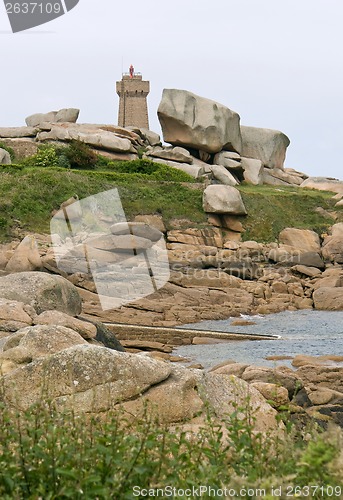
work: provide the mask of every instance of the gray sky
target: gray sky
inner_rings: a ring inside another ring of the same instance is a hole
[[[310,174],[343,178],[341,147],[343,135],[343,102],[342,98],[343,76],[341,51],[343,46],[343,4],[342,0],[180,0],[133,0],[129,2],[82,0],[66,16],[29,31],[12,35],[3,2],[0,7],[1,84],[0,126],[22,125],[27,115],[67,107],[81,108],[80,122],[117,123],[118,98],[115,92],[115,81],[121,79],[122,65],[125,72],[131,63],[152,83],[149,99],[150,129],[160,132],[156,113],[163,88],[185,89],[222,103],[241,115],[241,124],[282,130],[291,140],[285,165]]]

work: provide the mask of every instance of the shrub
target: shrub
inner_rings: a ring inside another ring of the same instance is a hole
[[[143,174],[150,175],[157,171],[160,165],[149,160],[141,159],[137,160],[129,161],[124,161],[113,162],[113,170],[119,173]]]
[[[58,156],[56,150],[53,146],[47,146],[43,145],[45,146],[41,146],[36,154],[23,160],[20,164],[26,167],[36,167],[40,168],[57,167],[59,163],[58,162]]]
[[[97,167],[99,168],[104,167],[113,166],[113,160],[110,159],[103,155],[99,154],[97,156]]]
[[[263,439],[252,432],[251,420],[237,418],[236,412],[228,416],[227,427],[214,424],[209,415],[205,426],[192,435],[177,428],[172,431],[152,419],[151,415],[147,410],[139,419],[128,421],[122,411],[114,412],[110,415],[99,418],[71,413],[59,414],[50,403],[44,402],[16,416],[0,403],[0,495],[1,499],[73,498],[100,499],[115,498],[119,500],[133,498],[133,488],[163,488],[168,485],[180,490],[207,484],[213,488],[265,488],[269,499],[272,486],[282,486],[283,491],[315,484],[319,486],[331,485],[339,493],[338,488],[342,486],[339,467],[335,462],[339,452],[339,445],[325,444],[324,437],[312,430],[310,442],[304,441],[298,436],[286,436],[283,442],[273,435]],[[328,498],[319,491],[310,498]],[[243,498],[255,498],[252,492]],[[330,495],[336,498],[341,495]]]
[[[152,177],[156,180],[160,181],[179,182],[196,182],[196,180],[191,176],[183,171],[167,165],[162,164],[158,164],[158,169],[153,173]]]
[[[72,140],[70,144],[63,149],[63,154],[69,162],[70,168],[81,169],[93,169],[96,167],[98,159],[98,155],[86,144],[76,140]]]
[[[144,146],[140,146],[137,148],[137,152],[139,159],[142,159],[144,154],[147,150],[148,149]]]
[[[9,222],[7,218],[0,216],[0,228],[7,228],[9,224]]]
[[[151,180],[171,182],[195,182],[195,179],[186,173],[173,167],[163,164],[158,163],[145,159],[137,159],[139,160],[128,161],[122,162],[124,161],[113,162],[109,164],[114,172],[120,173],[141,175],[145,176]]]
[[[58,156],[58,166],[62,168],[71,168],[71,165],[69,160],[68,159],[67,155],[64,152]]]
[[[57,167],[79,169],[95,169],[98,159],[98,155],[87,145],[79,141],[74,140],[66,146],[60,146],[46,145],[40,146],[39,151],[34,155],[25,159],[20,164],[25,167],[48,167],[53,168]]]

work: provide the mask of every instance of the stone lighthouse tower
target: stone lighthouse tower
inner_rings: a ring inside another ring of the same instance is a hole
[[[142,81],[142,75],[135,72],[133,66],[131,65],[128,73],[123,73],[122,80],[116,82],[116,91],[120,98],[118,120],[118,125],[122,127],[132,126],[149,129],[148,114],[147,99],[150,89],[150,81]]]

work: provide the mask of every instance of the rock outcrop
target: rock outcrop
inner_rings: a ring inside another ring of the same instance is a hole
[[[20,272],[41,270],[43,266],[36,242],[32,237],[26,236],[21,242],[15,250],[13,254],[6,265],[5,270],[10,273],[15,273]]]
[[[322,252],[324,258],[332,262],[339,264],[343,264],[343,223],[339,223],[333,225],[331,229],[331,234],[324,239]]]
[[[309,177],[305,180],[304,180],[300,186],[304,188],[315,189],[334,192],[337,193],[343,193],[343,182],[337,179],[324,177]]]
[[[59,410],[71,410],[75,413],[104,414],[121,407],[128,416],[142,417],[147,409],[165,424],[192,422],[202,423],[209,409],[217,422],[222,422],[234,414],[243,419],[248,410],[255,431],[264,433],[283,432],[284,426],[277,420],[277,411],[288,407],[294,418],[299,418],[301,423],[306,415],[325,425],[330,421],[341,424],[339,417],[343,401],[342,368],[327,366],[323,360],[318,364],[315,358],[306,360],[296,371],[284,367],[264,368],[236,363],[231,361],[206,373],[199,370],[173,366],[169,363],[141,354],[122,353],[102,347],[89,345],[76,331],[60,326],[31,326],[7,337],[0,348],[1,384],[1,401],[11,408],[22,411],[46,398]]]
[[[28,127],[35,127],[42,124],[47,123],[51,123],[68,122],[75,123],[78,118],[80,110],[72,108],[65,108],[67,109],[62,109],[58,111],[53,111],[44,114],[42,113],[31,115],[25,119],[25,121]]]
[[[338,287],[330,288],[323,286],[314,291],[313,295],[314,307],[319,310],[336,311],[343,310],[343,287]]]
[[[259,367],[230,361],[214,367],[210,370],[211,374],[226,374],[227,377],[232,376],[237,377],[242,381],[248,382],[248,387],[258,391],[273,407],[279,410],[289,409],[292,421],[298,421],[302,425],[312,419],[325,428],[330,424],[334,423],[343,428],[343,422],[341,417],[343,400],[342,366],[332,366],[331,358],[341,361],[342,357],[334,356],[321,356],[317,357],[307,356],[296,356],[291,363],[297,370],[282,366],[274,368]]]
[[[33,115],[26,119],[27,127],[0,128],[0,137],[3,137],[6,145],[13,148],[18,160],[36,153],[39,144],[67,143],[74,140],[82,142],[109,159],[127,161],[143,157],[183,171],[196,179],[204,178],[213,183],[234,186],[244,181],[252,184],[291,185],[299,186],[306,179],[306,175],[291,169],[284,170],[283,164],[289,140],[282,132],[251,127],[241,127],[239,115],[225,106],[187,91],[175,89],[165,89],[158,111],[165,140],[173,146],[163,146],[158,134],[151,131],[134,127],[123,128],[118,126],[101,124],[76,124],[79,110],[73,108]],[[242,142],[242,133],[244,137],[244,152]]]
[[[84,301],[83,308],[89,319],[112,322],[164,326],[200,321],[204,319],[219,319],[240,314],[258,313],[263,314],[291,310],[311,308],[337,310],[343,308],[340,297],[343,286],[343,268],[339,258],[341,247],[341,224],[335,224],[322,244],[317,234],[311,231],[287,228],[280,233],[280,243],[261,244],[254,241],[240,241],[243,233],[244,216],[230,215],[229,210],[238,211],[227,204],[222,209],[216,204],[212,209],[225,211],[209,214],[215,225],[202,228],[172,229],[167,231],[160,217],[154,216],[138,216],[136,223],[113,225],[113,235],[94,236],[87,241],[100,265],[122,262],[125,252],[132,252],[133,247],[147,250],[165,237],[171,272],[169,282],[153,294],[115,309],[103,311],[96,292],[95,284],[85,267],[83,271],[77,263],[84,253],[77,254],[79,244],[75,247],[70,267],[63,267],[66,274],[58,270],[53,250],[49,242],[39,247],[40,259],[45,270],[55,273],[61,272],[68,280],[45,273],[22,273],[29,276],[43,276],[45,280],[59,280],[76,286]],[[20,272],[0,278],[0,295],[7,299],[34,305],[34,294],[28,291],[22,295],[10,294],[12,286],[20,288]],[[8,263],[15,255],[18,242],[0,246],[0,272],[8,274]],[[205,193],[224,189],[239,193],[235,188],[228,186],[211,185],[206,188]],[[337,253],[329,254],[329,241],[337,241]],[[68,309],[57,309],[76,316],[80,310],[72,312]],[[46,309],[55,309],[51,303]],[[158,227],[147,226],[147,222]],[[119,292],[122,286],[118,283]]]
[[[280,232],[279,236],[279,240],[281,244],[286,245],[292,247],[300,252],[308,252],[319,253],[321,249],[320,239],[317,233],[313,231],[293,228],[286,228]]]
[[[76,413],[103,414],[119,407],[132,416],[142,416],[147,409],[158,417],[160,422],[167,424],[188,422],[195,417],[203,423],[208,407],[213,409],[219,421],[225,420],[235,409],[238,402],[243,408],[249,406],[255,429],[263,433],[280,429],[275,412],[258,391],[239,379],[216,374],[204,374],[199,370],[173,367],[168,363],[146,356],[121,353],[100,347],[87,345],[81,337],[70,329],[62,327],[55,327],[48,332],[46,327],[31,327],[23,330],[4,345],[4,350],[0,355],[0,362],[3,366],[5,374],[0,378],[2,386],[1,400],[11,408],[22,411],[46,398],[53,403],[58,410],[71,410]],[[45,338],[48,334],[50,339],[48,351]],[[241,418],[245,415],[242,409]]]

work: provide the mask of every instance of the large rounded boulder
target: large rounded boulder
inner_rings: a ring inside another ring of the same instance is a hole
[[[210,213],[222,214],[245,215],[247,214],[240,192],[232,186],[222,185],[210,185],[204,190],[203,197],[203,207],[205,212]]]
[[[285,160],[287,147],[289,146],[290,142],[289,138],[280,131],[262,128],[242,126],[241,128],[242,140],[242,156],[255,159],[260,160],[265,167],[272,169],[283,169],[283,165]]]
[[[62,312],[72,316],[76,316],[80,314],[82,309],[81,298],[76,287],[63,277],[52,275],[42,272],[22,272],[0,277],[0,298],[16,301],[32,306],[38,315],[47,310],[53,310]]]
[[[191,148],[209,153],[217,153],[223,149],[227,149],[239,152],[240,154],[242,145],[240,126],[240,118],[238,114],[223,105],[211,100],[196,95],[188,91],[175,89],[164,89],[162,99],[158,109],[158,117],[162,127],[163,135],[165,141],[176,146],[182,146]]]

